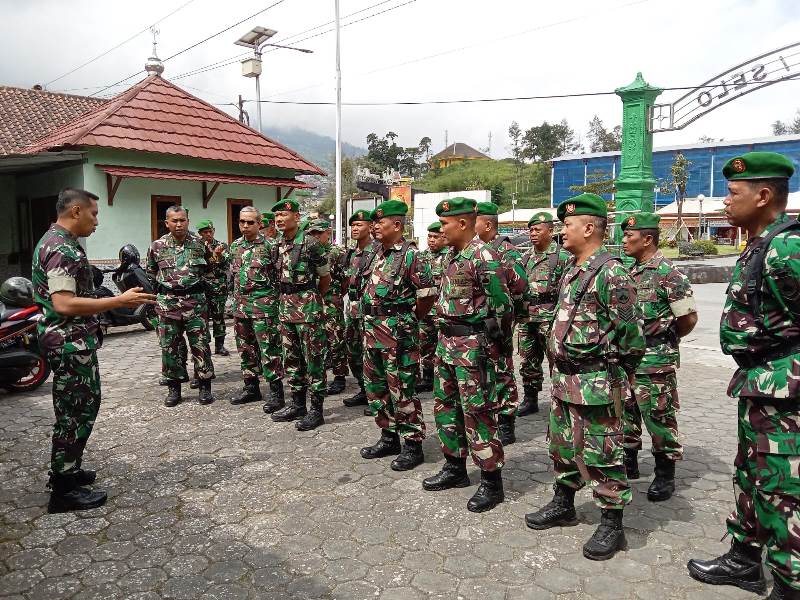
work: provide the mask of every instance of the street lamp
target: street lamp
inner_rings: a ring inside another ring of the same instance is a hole
[[[698,219],[699,239],[704,239],[703,222],[703,201],[705,200],[705,196],[703,194],[699,194],[697,197],[699,204],[699,214]]]
[[[263,27],[257,26],[237,40],[234,44],[253,49],[255,57],[246,59],[242,61],[242,75],[246,77],[254,77],[256,84],[257,120],[259,133],[262,133],[262,121],[260,87],[260,76],[262,72],[262,49],[267,46],[299,51],[305,53],[312,53],[312,50],[276,44],[267,43],[278,31],[269,29]]]

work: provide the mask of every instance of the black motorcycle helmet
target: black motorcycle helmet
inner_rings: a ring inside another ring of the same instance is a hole
[[[34,305],[33,294],[33,286],[31,281],[24,277],[16,276],[8,279],[0,285],[0,302],[10,306],[21,307],[29,307]]]
[[[138,250],[134,244],[126,244],[119,250],[119,260],[122,266],[128,266],[132,264],[140,264],[140,255]]]

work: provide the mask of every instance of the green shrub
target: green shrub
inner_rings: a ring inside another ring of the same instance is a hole
[[[716,246],[713,241],[709,240],[698,240],[692,243],[698,248],[702,248],[705,255],[718,255],[718,250]]]
[[[678,244],[679,254],[685,256],[695,256],[718,255],[718,249],[711,240],[699,240],[691,242],[679,242]]]

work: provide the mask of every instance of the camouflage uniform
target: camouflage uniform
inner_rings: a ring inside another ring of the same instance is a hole
[[[497,411],[502,401],[498,395],[496,375],[497,364],[506,365],[500,347],[504,339],[489,340],[486,326],[487,320],[493,320],[500,336],[499,320],[512,313],[512,305],[507,286],[501,273],[501,259],[491,247],[476,237],[458,253],[451,253],[442,280],[437,306],[437,322],[440,332],[436,352],[436,376],[434,382],[435,420],[443,454],[451,457],[466,458],[468,451],[481,471],[491,472],[502,468],[504,461],[503,447],[497,434]]]
[[[182,337],[185,332],[194,364],[194,370],[199,381],[214,379],[214,368],[211,357],[206,319],[207,311],[205,280],[209,267],[210,252],[199,237],[187,235],[183,243],[179,243],[169,232],[152,243],[148,252],[146,269],[148,274],[155,279],[157,296],[156,312],[159,318],[157,331],[162,351],[162,372],[165,379],[175,382],[188,381],[185,363],[180,361]]]
[[[630,271],[636,286],[638,301],[644,314],[644,330],[647,347],[643,358],[636,371],[632,395],[626,399],[624,425],[624,448],[639,451],[642,447],[642,418],[652,440],[652,453],[657,454],[664,453],[671,461],[682,459],[682,447],[679,441],[676,415],[679,405],[677,390],[676,369],[679,365],[678,339],[675,327],[677,318],[696,311],[690,281],[658,250],[649,260],[642,264],[635,264]]]
[[[345,256],[345,273],[348,284],[348,296],[349,304],[345,335],[349,359],[349,365],[354,377],[359,381],[360,387],[364,388],[363,356],[364,358],[364,330],[360,299],[363,295],[367,277],[360,276],[361,271],[371,263],[372,254],[376,251],[376,242],[372,242],[363,249],[355,248],[349,249]]]
[[[348,371],[348,358],[345,334],[343,291],[345,287],[346,276],[345,253],[343,247],[333,244],[327,244],[322,246],[327,256],[330,269],[331,280],[329,288],[324,297],[324,319],[326,339],[325,349],[326,353],[326,366],[331,369],[334,376],[346,376]]]
[[[758,236],[750,239],[736,264],[728,290],[720,328],[721,347],[724,353],[749,358],[751,366],[741,367],[734,373],[727,393],[738,400],[738,451],[735,461],[734,487],[736,507],[727,520],[728,531],[739,542],[755,548],[767,546],[766,563],[775,575],[795,589],[800,589],[800,532],[796,524],[800,517],[800,410],[797,405],[800,398],[800,284],[800,235],[796,232],[781,232],[771,243],[765,255],[761,301],[763,328],[759,328],[749,306],[744,283],[754,244],[778,225],[790,219],[784,212]]]
[[[326,375],[324,365],[325,332],[321,322],[323,318],[323,302],[318,290],[318,278],[328,275],[330,270],[323,247],[318,239],[298,229],[294,238],[280,237],[278,249],[279,286],[280,290],[279,315],[281,341],[283,348],[284,368],[292,392],[304,393],[308,390],[315,394],[325,395]]]
[[[438,332],[435,320],[436,310],[435,305],[431,310],[420,322],[420,352],[423,371],[434,368],[436,346],[438,342]],[[419,253],[419,258],[429,264],[435,287],[440,288],[446,258],[450,249],[445,247],[436,252],[427,249]]]
[[[241,368],[245,380],[257,379],[261,374],[268,383],[282,378],[281,340],[278,325],[278,302],[279,296],[277,282],[277,242],[260,234],[252,242],[240,237],[232,243],[230,248],[234,303],[234,326],[237,348],[240,354]]]
[[[230,255],[228,245],[223,242],[214,239],[209,243],[205,243],[210,254],[209,263],[209,268],[206,274],[206,293],[208,305],[208,324],[213,327],[211,332],[214,339],[219,341],[224,340],[226,334],[225,327],[225,308],[228,292],[228,284],[227,279],[230,263]],[[220,245],[225,249],[219,259],[212,251]]]
[[[421,260],[415,246],[401,238],[397,243],[385,250],[381,244],[376,249],[360,304],[364,315],[364,378],[368,399],[377,424],[382,430],[394,433],[406,440],[419,443],[426,435],[421,405],[415,391],[419,358],[418,334],[419,326],[414,310],[416,299],[433,295],[435,291],[429,266]]]
[[[586,482],[591,486],[596,503],[603,509],[622,508],[631,501],[631,491],[623,464],[622,429],[622,401],[631,392],[627,376],[635,372],[645,349],[641,310],[636,302],[636,292],[627,270],[616,260],[607,263],[595,274],[580,303],[574,319],[570,321],[582,275],[605,249],[601,247],[581,265],[571,263],[562,280],[547,349],[552,366],[552,405],[549,419],[550,455],[553,460],[557,484],[579,490]]]
[[[85,253],[77,238],[59,224],[53,224],[40,240],[33,253],[32,277],[35,303],[43,310],[43,318],[38,324],[38,341],[40,349],[50,364],[53,374],[52,394],[55,419],[52,436],[51,471],[55,476],[80,470],[83,452],[94,425],[101,403],[101,388],[96,351],[100,344],[98,333],[98,319],[94,316],[64,316],[54,311],[51,294],[62,291],[72,292],[78,297],[88,297],[94,289],[92,272]]]

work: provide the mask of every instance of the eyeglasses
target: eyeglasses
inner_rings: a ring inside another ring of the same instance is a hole
[[[253,225],[257,222],[254,220],[246,220],[240,219],[239,224]]]

